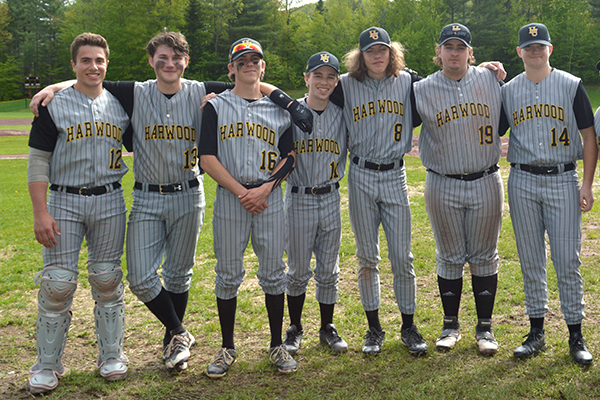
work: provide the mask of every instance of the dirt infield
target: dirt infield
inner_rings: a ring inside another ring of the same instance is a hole
[[[24,119],[0,119],[0,125],[28,125],[32,123],[33,119],[34,118],[26,118]]]

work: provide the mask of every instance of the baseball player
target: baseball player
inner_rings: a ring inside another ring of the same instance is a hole
[[[424,197],[427,211],[436,243],[437,279],[444,312],[444,322],[442,332],[436,343],[437,349],[443,351],[451,350],[461,337],[458,315],[463,283],[464,264],[468,262],[472,275],[472,283],[478,319],[475,336],[480,352],[486,355],[494,355],[499,348],[492,331],[491,320],[497,286],[499,259],[497,245],[501,225],[504,196],[502,180],[497,165],[501,155],[500,137],[507,129],[506,117],[500,126],[502,98],[499,84],[493,71],[475,66],[469,28],[461,24],[454,23],[445,26],[441,32],[434,60],[442,70],[414,84],[416,108],[423,123],[419,139],[419,154],[427,173]]]
[[[115,97],[102,89],[108,63],[109,49],[106,40],[98,34],[84,33],[76,37],[71,46],[71,63],[77,79],[74,85],[59,92],[49,107],[40,107],[39,116],[33,121],[29,142],[28,184],[33,208],[35,237],[43,246],[43,269],[36,276],[36,283],[40,284],[38,295],[38,314],[36,330],[37,362],[30,370],[32,374],[29,383],[31,393],[44,393],[56,388],[65,371],[61,360],[72,315],[70,310],[77,284],[79,254],[83,238],[87,240],[89,281],[95,302],[94,313],[96,334],[99,352],[97,363],[100,375],[108,381],[124,379],[127,374],[127,358],[123,353],[124,329],[125,318],[121,261],[125,233],[126,209],[120,181],[128,169],[121,158],[123,138],[128,134],[129,118]],[[49,182],[50,191],[47,204],[46,197]]]
[[[225,375],[237,357],[234,341],[234,328],[238,291],[245,274],[243,255],[250,238],[259,262],[257,277],[264,292],[271,334],[269,357],[281,373],[295,372],[297,364],[287,351],[281,340],[284,309],[284,292],[286,284],[285,267],[283,260],[285,224],[281,182],[291,171],[294,165],[293,136],[289,115],[261,93],[260,83],[265,71],[262,48],[259,42],[249,38],[242,38],[232,44],[229,54],[228,75],[236,87],[209,101],[205,108],[202,123],[203,134],[200,139],[200,151],[202,167],[218,184],[213,216],[214,250],[217,259],[215,289],[222,336],[222,345],[214,361],[208,365],[206,373],[210,378],[218,378]],[[271,93],[271,98],[278,98],[278,91]]]
[[[512,164],[507,187],[511,215],[523,277],[526,310],[529,316],[531,328],[526,340],[514,352],[514,356],[520,358],[529,357],[546,348],[544,326],[544,318],[547,312],[546,245],[545,233],[548,234],[552,259],[556,272],[562,312],[569,331],[570,353],[576,363],[589,365],[594,359],[586,347],[581,330],[581,322],[584,316],[583,281],[579,270],[581,241],[581,213],[589,211],[593,204],[592,184],[598,155],[595,136],[593,112],[587,95],[580,79],[550,66],[549,59],[553,48],[548,30],[543,24],[533,23],[520,28],[517,53],[523,61],[525,71],[513,79],[502,88],[503,104],[511,127],[510,142],[507,159]],[[576,166],[579,159],[583,159],[583,180],[580,188]]]
[[[337,86],[331,98],[334,103],[343,106],[343,116],[349,135],[350,162],[348,179],[350,220],[355,237],[359,264],[358,281],[362,304],[366,314],[369,327],[362,350],[366,354],[380,354],[385,334],[380,324],[378,312],[380,306],[379,257],[379,226],[382,225],[388,242],[389,256],[394,277],[393,285],[397,303],[402,314],[401,343],[407,347],[412,355],[426,354],[427,346],[413,321],[413,316],[416,309],[416,284],[411,251],[411,220],[403,155],[412,149],[413,102],[412,81],[411,75],[404,70],[404,57],[401,45],[392,41],[384,28],[372,27],[363,31],[359,38],[359,47],[346,54],[345,61],[349,72],[341,76],[341,85]]]
[[[339,251],[341,243],[341,224],[339,182],[344,173],[347,156],[347,135],[340,108],[329,102],[329,97],[339,81],[339,63],[337,58],[328,52],[319,52],[309,58],[304,76],[306,84],[309,89],[308,96],[301,101],[313,115],[314,128],[311,136],[294,127],[294,148],[296,155],[296,166],[287,180],[285,200],[286,216],[286,251],[288,256],[287,289],[288,307],[291,323],[287,330],[284,344],[290,354],[296,354],[301,343],[303,332],[301,320],[307,285],[313,274],[310,264],[313,252],[316,259],[314,274],[316,285],[316,295],[321,315],[320,342],[337,352],[347,351],[348,345],[339,335],[333,321],[334,306],[338,299],[339,263]]]
[[[197,142],[200,136],[201,102],[207,92],[220,92],[233,85],[219,82],[202,83],[183,79],[182,76],[189,61],[189,48],[184,36],[180,33],[165,30],[151,39],[146,47],[150,65],[155,69],[156,79],[143,82],[105,82],[105,87],[114,93],[131,117],[134,134],[133,138],[135,186],[133,205],[130,214],[127,235],[127,277],[132,291],[164,325],[163,356],[167,368],[179,371],[187,368],[187,360],[190,356],[189,349],[196,339],[183,326],[197,242],[204,214],[205,205],[202,176],[199,171]],[[288,105],[298,123],[308,129],[311,121],[301,119],[310,116],[303,110],[295,111],[300,107],[296,104]],[[162,266],[163,285],[157,271]]]

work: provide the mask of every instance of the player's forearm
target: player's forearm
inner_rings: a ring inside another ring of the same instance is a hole
[[[598,150],[595,132],[593,126],[585,129],[581,130],[583,141],[583,166],[584,172],[582,185],[590,188],[591,190],[598,158]]]
[[[201,164],[201,168],[222,187],[228,190],[232,193],[238,196],[244,193],[246,190],[240,183],[236,181],[230,173],[225,168],[217,158],[215,155],[201,155],[200,158]]]
[[[32,204],[33,211],[34,217],[40,215],[48,213],[47,208],[47,192],[48,184],[45,182],[32,182],[28,184],[29,192]]]

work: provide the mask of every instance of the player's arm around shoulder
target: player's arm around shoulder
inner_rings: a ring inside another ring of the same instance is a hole
[[[54,97],[55,93],[63,89],[74,85],[78,81],[74,80],[69,80],[50,85],[34,95],[31,100],[29,107],[32,113],[37,117],[39,116],[38,107],[41,103],[42,106],[47,106]]]
[[[593,125],[591,126],[580,130],[583,141],[583,164],[584,172],[582,185],[580,189],[580,204],[582,212],[586,212],[591,210],[594,202],[592,187],[595,172],[598,158],[598,144],[596,138],[596,133]]]

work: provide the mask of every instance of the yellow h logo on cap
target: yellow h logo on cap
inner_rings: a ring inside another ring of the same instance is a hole
[[[326,54],[321,54],[320,58],[322,62],[328,63],[329,61],[329,56]]]
[[[369,30],[370,37],[371,39],[376,40],[378,39],[378,32],[375,30],[371,30],[370,32]]]

